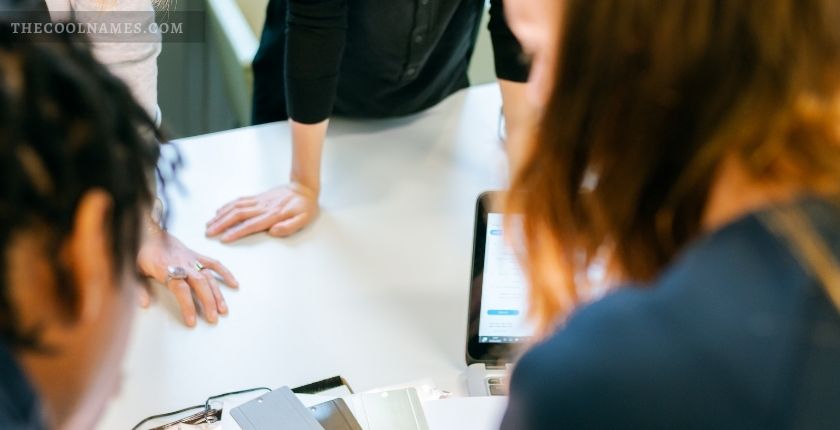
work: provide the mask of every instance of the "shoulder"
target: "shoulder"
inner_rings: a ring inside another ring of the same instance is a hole
[[[665,367],[674,365],[679,359],[674,338],[658,322],[656,304],[650,297],[650,292],[636,287],[626,287],[582,309],[570,319],[564,328],[534,347],[521,358],[512,375],[510,407],[508,420],[521,423],[507,428],[543,428],[534,423],[563,423],[610,426],[620,424],[621,417],[640,412],[630,399],[643,397],[654,375]],[[526,425],[522,420],[532,421]]]
[[[99,11],[103,10],[116,11],[153,11],[153,7],[152,0],[47,0],[48,2],[53,2],[57,4],[67,4],[71,6],[74,11]]]
[[[631,382],[626,379],[686,365],[691,358],[685,351],[704,341],[701,337],[685,336],[705,328],[711,319],[738,318],[750,308],[749,302],[760,299],[763,293],[767,300],[782,298],[768,287],[771,282],[779,283],[781,277],[802,277],[803,273],[785,245],[752,217],[735,223],[716,233],[697,241],[651,286],[630,285],[623,287],[576,312],[560,330],[533,348],[520,360],[513,382],[523,387],[530,380],[544,380],[547,376],[560,386],[571,386],[577,393],[596,385],[600,391]],[[717,306],[725,299],[738,308]]]
[[[61,13],[61,12],[80,11],[100,11],[104,10],[121,11],[154,11],[152,0],[45,0],[47,7],[53,15],[53,20],[61,20],[70,18],[70,15]]]
[[[68,11],[72,10],[70,0],[44,0],[47,6],[50,11]]]
[[[72,16],[71,12],[73,9],[70,0],[45,0],[45,3],[50,14],[51,21],[65,21],[70,20]]]
[[[541,343],[536,345],[521,358],[519,369],[524,378],[526,373],[545,374],[544,370],[559,369],[558,363],[566,364],[577,363],[579,370],[573,373],[552,372],[561,375],[557,378],[572,384],[582,378],[608,378],[608,373],[633,365],[627,359],[633,356],[652,352],[641,347],[655,339],[660,340],[667,336],[658,320],[658,307],[653,298],[652,292],[646,288],[637,286],[627,286],[580,310],[572,316],[564,327]],[[623,351],[624,360],[613,360],[614,354]]]
[[[578,311],[561,330],[534,347],[520,359],[511,381],[511,402],[507,420],[518,424],[506,428],[543,428],[545,423],[561,422],[608,428],[632,422],[652,428],[664,423],[683,423],[692,413],[694,405],[724,404],[727,383],[712,373],[715,365],[738,370],[736,374],[747,385],[780,368],[786,355],[785,341],[795,337],[796,321],[801,320],[804,296],[800,287],[807,279],[786,245],[753,216],[738,221],[697,241],[650,287],[625,287]],[[760,365],[741,356],[744,350],[762,352],[764,359]],[[728,416],[737,416],[737,411],[726,409]],[[770,326],[755,322],[776,322]]]

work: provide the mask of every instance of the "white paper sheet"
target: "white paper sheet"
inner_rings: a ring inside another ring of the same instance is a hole
[[[494,396],[490,397],[462,397],[428,401],[422,403],[430,430],[498,430],[507,404],[507,397],[501,396]]]

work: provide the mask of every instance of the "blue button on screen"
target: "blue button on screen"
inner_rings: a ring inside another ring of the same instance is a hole
[[[503,309],[490,309],[492,310],[488,310],[488,315],[503,316],[516,316],[520,314],[519,310]]]

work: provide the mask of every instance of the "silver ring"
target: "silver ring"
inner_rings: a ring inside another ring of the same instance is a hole
[[[194,263],[194,268],[197,269],[195,270],[200,272],[206,268],[202,263],[196,260]]]
[[[187,271],[183,267],[177,266],[169,266],[167,269],[167,275],[166,284],[174,280],[186,280],[188,277]]]

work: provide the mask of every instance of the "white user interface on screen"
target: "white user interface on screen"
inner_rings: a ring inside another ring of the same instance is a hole
[[[532,335],[533,329],[527,320],[527,283],[514,250],[504,239],[504,215],[500,213],[488,213],[487,222],[481,304],[479,323],[479,343],[507,343],[518,342]]]

